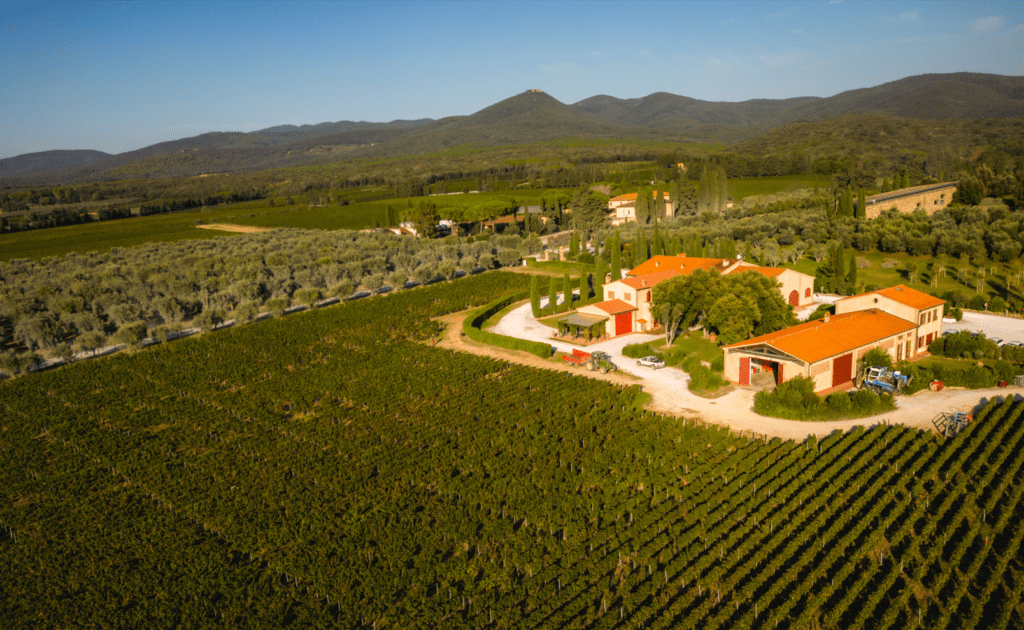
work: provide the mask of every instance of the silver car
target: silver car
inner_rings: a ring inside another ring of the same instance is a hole
[[[643,357],[637,361],[637,366],[650,367],[654,369],[659,369],[665,367],[665,362],[657,357],[652,355],[652,356]]]

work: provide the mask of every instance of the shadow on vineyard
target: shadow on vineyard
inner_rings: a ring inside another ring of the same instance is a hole
[[[431,347],[420,342],[435,332],[433,317],[482,305],[528,289],[529,277],[498,272],[227,330],[133,354],[90,361],[0,385],[0,623],[5,627],[185,627],[762,628],[906,628],[965,628],[1020,628],[1022,505],[1024,402],[993,400],[956,439],[883,425],[801,442],[749,440],[633,407],[638,390]]]

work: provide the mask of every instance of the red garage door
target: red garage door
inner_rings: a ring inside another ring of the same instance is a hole
[[[632,332],[632,313],[628,312],[616,315],[615,322],[616,336]]]
[[[853,357],[852,353],[834,359],[833,364],[833,371],[832,388],[851,381],[853,377],[852,373]]]
[[[739,385],[750,385],[750,357],[740,357],[739,372]]]
[[[799,295],[798,291],[794,290],[789,294],[788,301],[790,305],[799,306]]]

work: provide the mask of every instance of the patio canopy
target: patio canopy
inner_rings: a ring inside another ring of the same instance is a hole
[[[575,313],[559,321],[560,323],[584,327],[589,327],[607,320],[609,318],[601,316],[579,313]]]

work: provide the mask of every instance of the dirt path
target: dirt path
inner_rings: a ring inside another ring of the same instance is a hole
[[[453,313],[436,319],[446,324],[444,335],[437,346],[454,350],[516,363],[542,369],[566,372],[606,381],[625,386],[641,384],[638,378],[625,374],[616,372],[605,374],[597,372],[589,372],[584,368],[544,360],[534,355],[521,351],[509,350],[477,342],[463,335],[462,330],[462,322],[467,315],[476,309]]]
[[[228,224],[202,224],[202,225],[195,226],[202,229],[210,229],[238,233],[258,233],[272,230],[273,228]]]
[[[933,419],[940,413],[975,408],[988,402],[990,398],[1021,396],[1021,388],[971,390],[948,388],[941,392],[922,391],[914,395],[897,398],[897,410],[868,418],[820,422],[793,421],[763,416],[753,411],[754,390],[738,388],[716,399],[701,398],[688,390],[688,374],[676,368],[651,369],[634,367],[635,361],[622,355],[624,345],[660,338],[652,335],[630,334],[594,345],[586,349],[606,351],[620,368],[618,373],[605,375],[585,371],[543,360],[523,352],[506,350],[478,343],[461,336],[462,322],[468,311],[440,318],[448,324],[442,346],[448,348],[546,369],[570,372],[578,375],[628,385],[639,384],[653,397],[647,408],[660,413],[700,419],[708,423],[726,426],[745,434],[801,440],[810,435],[825,436],[837,430],[847,431],[857,426],[871,426],[882,423],[903,425],[924,430],[934,431]],[[565,353],[572,350],[566,344],[550,338],[551,329],[534,321],[527,302],[508,312],[490,331],[498,334],[549,343]]]

